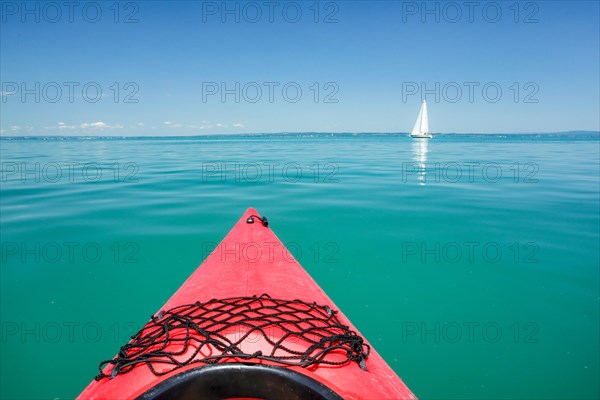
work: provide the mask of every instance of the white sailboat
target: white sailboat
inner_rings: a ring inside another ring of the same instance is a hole
[[[413,138],[432,138],[432,134],[429,132],[428,117],[426,101],[424,99],[416,121],[412,131],[410,135]]]

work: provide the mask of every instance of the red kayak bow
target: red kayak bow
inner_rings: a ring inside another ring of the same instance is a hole
[[[325,293],[285,248],[269,227],[267,221],[251,208],[243,216],[224,239],[169,300],[114,358],[101,364],[101,372],[80,395],[79,399],[238,399],[242,398],[287,399],[416,399],[412,393]]]

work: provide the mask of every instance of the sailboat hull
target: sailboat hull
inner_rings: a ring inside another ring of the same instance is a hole
[[[425,133],[421,134],[411,134],[410,136],[413,138],[432,139],[432,135],[430,134]]]

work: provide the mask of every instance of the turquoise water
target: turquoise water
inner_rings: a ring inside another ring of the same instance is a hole
[[[130,139],[27,139],[1,141],[1,306],[2,336],[0,397],[4,399],[66,399],[75,397],[95,375],[98,362],[108,358],[164,303],[250,205],[268,217],[276,234],[410,387],[422,399],[595,399],[599,397],[599,258],[600,224],[599,142],[597,134],[545,135],[441,135],[428,142],[412,140],[403,135],[295,135]]]

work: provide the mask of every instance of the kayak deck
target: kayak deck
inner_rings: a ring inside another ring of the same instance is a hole
[[[245,375],[250,365],[266,367],[269,377],[275,366],[285,366],[284,374],[296,374],[319,384],[345,399],[385,398],[390,399],[415,399],[414,395],[368,343],[319,286],[291,255],[269,227],[264,225],[255,209],[247,210],[225,238],[159,311],[131,342],[123,347],[118,357],[105,363],[101,375],[80,394],[79,399],[122,398],[141,398],[154,388],[199,372],[213,374],[216,367],[226,376],[231,386],[242,385],[244,381],[257,383]],[[271,386],[263,389],[272,394],[282,385]],[[236,368],[237,373],[222,372],[227,366]],[[252,369],[248,376],[262,376]],[[161,334],[170,340],[156,340]],[[175,324],[164,328],[167,320]],[[134,348],[141,342],[146,348]],[[187,316],[184,324],[181,315]],[[293,313],[289,308],[298,307]]]

